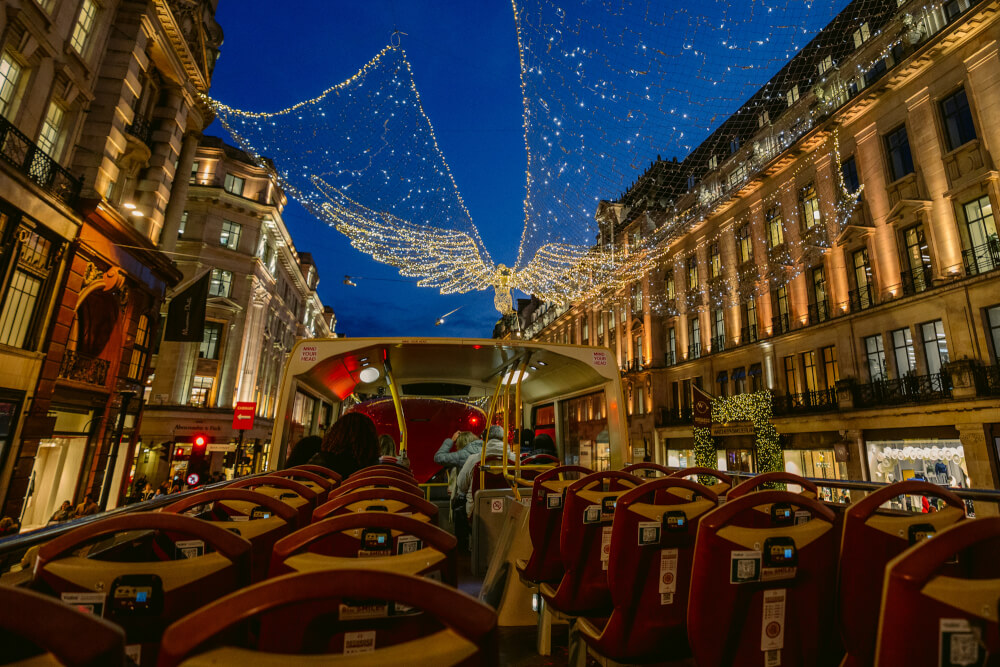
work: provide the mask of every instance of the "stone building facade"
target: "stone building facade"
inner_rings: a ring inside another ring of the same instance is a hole
[[[122,491],[140,417],[142,384],[165,290],[182,276],[157,246],[165,223],[171,220],[170,204],[187,185],[187,179],[175,179],[175,170],[190,162],[197,137],[213,117],[200,96],[207,91],[223,34],[214,19],[217,0],[31,0],[0,3],[0,131],[3,135],[0,188],[3,211],[3,251],[7,258],[1,296],[7,332],[0,348],[3,372],[0,410],[5,411],[3,445],[0,451],[0,513],[22,518],[25,527],[44,524],[62,500],[78,501],[88,491],[114,507]]]
[[[316,291],[319,279],[311,254],[297,252],[282,217],[287,198],[266,169],[256,165],[247,154],[215,137],[205,136],[200,142],[191,165],[186,203],[181,212],[180,225],[170,242],[176,263],[185,277],[170,293],[175,294],[211,271],[206,328],[202,343],[161,342],[155,352],[146,390],[146,405],[142,428],[142,456],[136,461],[135,476],[158,482],[186,470],[195,435],[205,436],[212,451],[207,458],[213,472],[238,466],[240,473],[266,461],[278,389],[287,355],[298,338],[331,337],[336,323],[332,309],[323,306]],[[234,406],[238,402],[256,403],[254,428],[242,434],[244,449],[235,451],[241,435],[232,429]],[[306,415],[298,414],[302,434],[321,431],[331,420],[315,403]]]
[[[773,422],[782,436],[786,469],[809,476],[889,481],[918,476],[968,487],[997,488],[1000,465],[1000,250],[995,212],[1000,202],[1000,127],[992,119],[1000,117],[999,2],[959,0],[928,6],[912,1],[886,0],[880,10],[860,16],[846,10],[683,161],[656,161],[626,194],[597,208],[602,245],[614,244],[622,254],[652,234],[664,239],[665,259],[629,288],[585,302],[561,305],[524,301],[519,317],[502,320],[496,334],[610,348],[621,367],[628,395],[633,455],[640,459],[645,441],[655,462],[692,466],[691,384],[723,397],[768,388],[773,395]],[[753,435],[717,437],[720,467],[747,470],[753,458]],[[654,186],[661,198],[645,197]]]

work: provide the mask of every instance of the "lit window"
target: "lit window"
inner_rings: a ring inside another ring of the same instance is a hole
[[[863,44],[870,38],[870,29],[869,24],[865,21],[853,34],[853,40],[855,48],[859,48]]]
[[[720,250],[718,241],[709,245],[710,269],[711,278],[718,278],[722,273]]]
[[[796,83],[791,89],[786,92],[786,103],[789,107],[793,105],[800,97],[800,93],[798,85]]]
[[[185,210],[182,213],[178,229],[178,236],[179,238],[183,236],[186,230],[186,226],[188,219],[189,211]]]
[[[209,292],[213,296],[226,297],[230,296],[232,280],[232,274],[229,270],[213,269],[211,274]]]
[[[12,108],[14,98],[22,72],[21,66],[7,53],[3,53],[0,57],[0,115],[7,115]]]
[[[224,189],[228,192],[237,195],[242,196],[244,191],[245,179],[231,174],[226,174],[224,184]]]
[[[241,225],[232,221],[224,220],[222,225],[222,229],[220,237],[220,245],[237,251],[241,234]]]
[[[712,170],[718,167],[718,156],[714,155],[710,157],[708,164],[708,170]]]
[[[696,256],[694,254],[688,258],[687,263],[688,285],[687,283],[688,290],[692,291],[697,290],[699,283],[697,260]]]
[[[818,73],[821,77],[823,75],[833,67],[833,63],[832,56],[827,55],[818,65]]]
[[[198,407],[207,407],[209,404],[209,399],[214,383],[214,377],[208,376],[196,376],[193,378],[189,401],[191,405]]]
[[[767,109],[758,115],[758,127],[762,128],[770,123],[769,114]]]
[[[217,360],[219,357],[219,351],[223,325],[217,322],[206,322],[204,330],[203,339],[200,345],[199,354],[200,358]]]
[[[943,121],[946,132],[948,151],[953,150],[976,138],[976,132],[967,96],[964,87],[942,101],[940,105]]]
[[[57,153],[60,145],[64,112],[55,102],[50,102],[45,118],[42,125],[38,140],[38,145],[40,149],[54,159],[58,159]]]
[[[149,333],[149,323],[146,315],[141,315],[138,322],[128,372],[128,377],[133,380],[141,380],[140,375],[145,368],[150,334]]]
[[[81,55],[86,55],[87,43],[93,31],[96,19],[98,8],[93,0],[83,0],[71,38],[71,43],[74,49]]]
[[[752,260],[753,256],[752,240],[750,236],[750,225],[746,224],[737,229],[737,238],[740,263],[748,262]]]
[[[801,193],[801,201],[803,217],[803,225],[805,229],[811,229],[821,222],[821,217],[818,196],[813,185],[809,184]]]
[[[767,211],[766,216],[769,243],[771,248],[778,247],[784,243],[783,234],[783,222],[780,207],[773,207]]]
[[[905,125],[901,125],[886,135],[884,140],[888,159],[891,181],[896,181],[915,171]]]

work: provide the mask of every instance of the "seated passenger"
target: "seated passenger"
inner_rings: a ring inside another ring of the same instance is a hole
[[[60,522],[68,520],[72,518],[73,512],[72,504],[69,500],[65,500],[57,511],[53,515],[50,520],[52,522]]]
[[[481,455],[470,455],[463,465],[456,481],[456,496],[465,496],[465,502],[466,516],[472,516],[473,498],[469,492],[472,486],[472,472],[475,466],[481,459]],[[502,459],[504,452],[504,429],[498,425],[492,425],[488,432],[488,439],[485,445],[485,453],[487,458]],[[513,457],[513,449],[508,455]],[[470,444],[466,449],[472,448]]]
[[[543,433],[534,437],[531,443],[531,455],[545,454],[553,456],[558,458],[558,452],[554,442],[548,434]]]
[[[477,438],[469,431],[456,431],[451,438],[446,438],[433,457],[434,462],[446,468],[454,468],[459,471],[469,457],[480,452],[482,447],[482,440]],[[460,439],[463,444],[459,446]],[[454,445],[455,451],[451,451]]]
[[[378,437],[375,424],[368,416],[356,411],[345,415],[335,422],[325,434],[320,451],[310,459],[308,463],[326,467],[341,475],[344,479],[360,469],[377,464],[379,459]]]
[[[300,439],[293,447],[285,462],[285,469],[307,464],[320,451],[323,441],[320,436],[312,435]]]
[[[100,512],[100,507],[94,498],[92,494],[88,493],[85,497],[84,501],[78,505],[74,513],[74,517],[79,517],[93,515]]]
[[[396,444],[392,437],[386,434],[381,434],[378,439],[378,444],[380,455],[383,457],[394,457],[397,455],[396,448]]]

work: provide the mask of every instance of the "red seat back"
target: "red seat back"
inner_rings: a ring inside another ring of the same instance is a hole
[[[532,554],[520,574],[524,578],[534,583],[558,581],[564,572],[559,544],[565,488],[577,480],[559,479],[565,474],[592,474],[591,470],[581,466],[561,466],[541,473],[533,479],[532,494],[529,509],[529,535],[532,545]]]
[[[939,532],[965,517],[965,505],[961,499],[943,487],[919,480],[909,480],[884,487],[851,505],[844,513],[842,539],[840,544],[838,619],[844,646],[852,660],[860,664],[870,664],[874,658],[879,605],[882,598],[885,568],[890,561],[911,546],[911,526],[931,525]],[[893,516],[878,512],[881,505],[900,495],[922,495],[942,498],[947,507],[937,513]]]
[[[684,658],[687,654],[686,617],[690,577],[698,525],[702,517],[716,507],[717,495],[705,486],[688,480],[666,477],[648,480],[619,498],[613,521],[608,578],[614,609],[602,633],[596,639],[584,634],[585,639],[601,654],[618,662],[654,662]],[[684,503],[656,502],[665,496],[660,490],[682,488],[691,492],[694,499]]]
[[[415,483],[415,478],[410,470],[402,466],[393,464],[376,464],[360,469],[349,476],[348,480],[362,477],[373,476],[392,476],[397,475],[404,479],[406,479]]]
[[[342,478],[340,474],[324,466],[309,464],[302,464],[289,469],[304,470],[313,473],[325,478],[334,483],[338,483],[342,481]]]
[[[284,538],[275,545],[271,560],[270,577],[297,571],[329,570],[375,566],[386,570],[422,576],[430,576],[453,586],[457,586],[456,563],[455,556],[457,541],[453,535],[433,525],[404,515],[384,512],[370,512],[338,515],[312,524]]]
[[[834,664],[839,660],[833,631],[836,542],[833,512],[815,500],[781,490],[748,494],[728,502],[703,517],[699,527],[690,584],[688,614],[688,636],[695,662],[700,665],[762,666],[780,661],[781,667],[792,667]],[[788,503],[811,514],[811,519],[805,523],[764,528],[744,526],[745,516],[763,504]]]
[[[372,476],[350,478],[331,493],[331,498],[353,492],[356,490],[368,488],[392,488],[419,496],[424,497],[422,489],[414,483],[413,479],[406,480],[395,476]]]
[[[243,489],[236,489],[228,486],[188,496],[160,510],[167,513],[180,514],[203,505],[210,505],[209,515],[198,517],[247,539],[251,542],[252,580],[259,581],[266,577],[272,549],[276,541],[293,532],[298,522],[298,511],[275,497]],[[261,514],[264,509],[270,516],[255,518],[254,513]]]
[[[796,484],[802,487],[800,494],[808,498],[818,498],[818,488],[815,483],[795,474],[782,471],[774,471],[756,475],[738,484],[728,491],[726,496],[729,501],[746,495],[750,493],[767,490],[766,485],[773,484]],[[758,527],[765,528],[772,525],[771,508],[770,503],[756,506],[756,512],[745,513],[741,518],[741,525],[749,527]],[[799,520],[808,519],[808,513],[801,510]],[[791,523],[795,523],[796,517],[792,516]],[[837,522],[834,526],[839,530],[840,526]],[[784,511],[790,511],[788,507]]]
[[[478,461],[473,467],[471,473],[471,481],[469,494],[474,498],[476,493],[480,490],[485,489],[505,489],[510,488],[510,485],[501,472],[492,472],[488,471],[481,475],[481,465]],[[486,461],[487,465],[501,465],[503,460],[502,457],[494,456],[487,456]],[[513,475],[513,467],[511,467],[509,472]],[[485,486],[481,485],[485,479]]]
[[[350,653],[373,649],[372,664],[400,664],[423,660],[430,664],[497,665],[496,612],[486,605],[454,589],[425,578],[359,568],[351,570],[286,575],[250,587],[211,604],[170,627],[164,636],[160,667],[175,667],[191,656],[208,653],[221,662],[237,660],[240,656],[227,653],[226,647],[237,647],[275,654],[268,665],[286,655],[344,654],[346,645]],[[253,618],[259,619],[259,625],[245,622]]]
[[[594,615],[610,612],[611,600],[607,578],[607,570],[614,505],[620,496],[642,483],[640,479],[619,471],[592,473],[570,484],[566,489],[560,533],[560,551],[565,571],[554,594],[547,595],[544,587],[543,592],[551,606],[562,613],[576,615]]]
[[[650,462],[641,462],[626,466],[622,471],[643,478],[653,478],[659,476],[669,476],[678,471],[678,468],[673,468]]]
[[[52,598],[30,590],[0,585],[0,644],[5,665],[10,661],[17,662],[49,653],[60,664],[82,667],[123,667],[125,660],[125,637],[121,628],[93,614],[84,612]]]
[[[336,483],[332,482],[325,476],[298,468],[290,468],[269,472],[269,476],[285,477],[299,482],[311,489],[317,493],[316,504],[321,504],[327,500],[332,489],[336,487]]]
[[[960,665],[995,665],[1000,651],[1000,635],[997,618],[1000,593],[1000,517],[963,521],[906,550],[887,566],[879,625],[876,655],[878,667],[898,667],[927,664]],[[957,565],[948,564],[956,558]]]
[[[250,542],[220,527],[188,516],[159,512],[137,512],[114,516],[83,525],[46,543],[39,551],[33,576],[32,588],[65,599],[65,594],[90,593],[100,599],[88,603],[103,606],[103,616],[121,626],[125,631],[129,644],[142,644],[142,665],[155,664],[156,647],[164,630],[170,623],[216,599],[250,583]],[[75,555],[76,551],[86,545],[96,545],[100,539],[128,532],[131,539],[119,542],[87,557]]]
[[[672,472],[669,477],[680,478],[686,478],[692,476],[697,476],[696,481],[706,486],[718,495],[720,504],[725,502],[726,495],[732,487],[732,477],[718,470],[702,467],[690,467]],[[691,492],[685,489],[679,488],[666,490],[665,497],[658,502],[667,502],[673,497],[679,498],[678,502],[685,502],[691,499]],[[714,478],[715,484],[711,483]]]
[[[375,488],[359,490],[335,497],[315,510],[312,517],[313,522],[319,521],[331,516],[356,512],[385,511],[392,513],[406,513],[423,516],[432,522],[436,521],[438,507],[420,496],[396,489]]]
[[[292,506],[298,511],[299,527],[307,525],[313,510],[317,504],[318,493],[312,489],[290,478],[271,475],[250,477],[234,481],[226,487],[235,489],[244,488],[254,490],[268,495],[272,495]]]

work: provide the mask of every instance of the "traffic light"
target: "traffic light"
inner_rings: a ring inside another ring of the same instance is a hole
[[[204,454],[209,440],[208,436],[201,434],[197,434],[193,436],[192,443],[192,454]]]
[[[192,443],[191,454],[188,463],[187,470],[188,476],[195,474],[202,480],[207,478],[209,463],[207,460],[207,446],[212,440],[211,436],[201,433],[197,433],[192,436]]]

